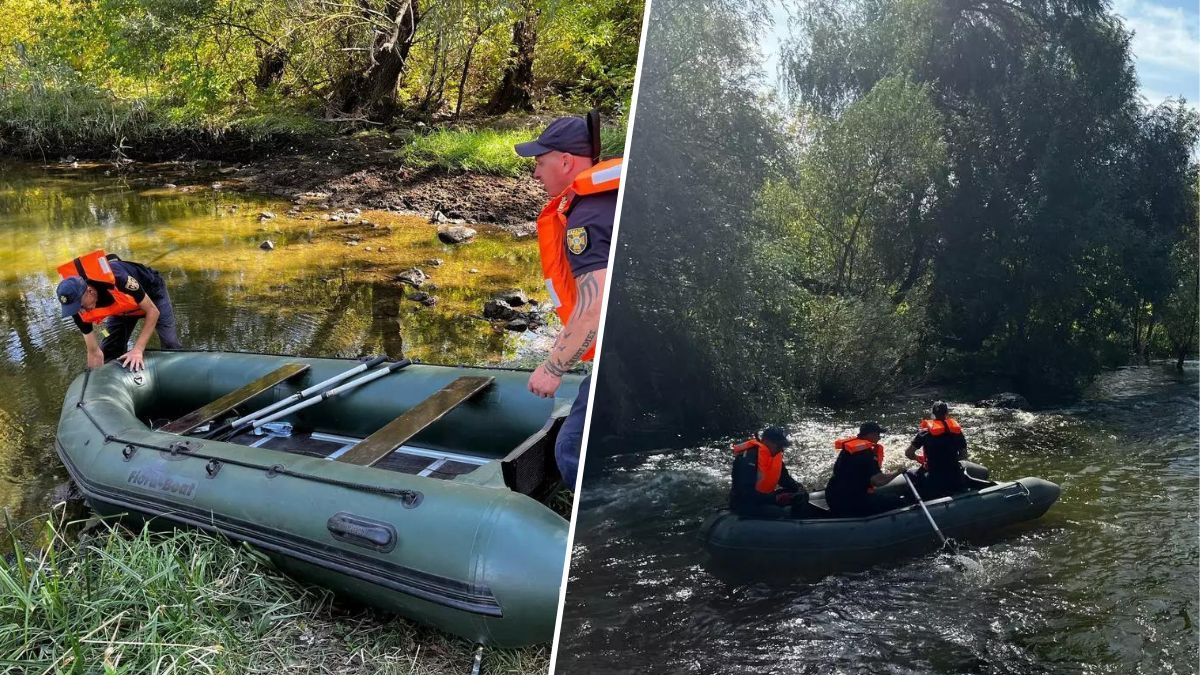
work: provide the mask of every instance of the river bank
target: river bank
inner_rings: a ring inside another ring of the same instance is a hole
[[[431,162],[429,166],[417,167],[402,154],[413,136],[369,132],[335,137],[305,137],[267,143],[230,143],[144,151],[131,155],[140,159],[99,154],[84,156],[50,150],[41,154],[39,165],[58,175],[105,176],[118,179],[135,188],[152,189],[169,185],[183,193],[220,190],[273,196],[296,203],[324,204],[333,209],[375,209],[430,218],[438,211],[447,219],[512,227],[526,225],[535,219],[546,196],[530,174],[512,176],[456,170]]]

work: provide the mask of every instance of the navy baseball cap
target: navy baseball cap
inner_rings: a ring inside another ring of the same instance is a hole
[[[551,151],[558,151],[586,157],[592,157],[591,139],[586,120],[578,117],[562,117],[551,122],[536,140],[514,145],[517,155],[524,157],[535,157]]]
[[[80,277],[74,276],[63,280],[58,284],[57,291],[58,299],[62,306],[62,317],[69,317],[80,311],[82,298],[88,284]]]
[[[776,426],[772,426],[766,428],[761,435],[761,440],[770,441],[782,448],[786,448],[792,444],[787,437],[785,430]]]
[[[860,436],[872,433],[877,433],[881,434],[888,433],[888,429],[882,426],[878,422],[872,421],[864,422],[860,427],[859,434]]]

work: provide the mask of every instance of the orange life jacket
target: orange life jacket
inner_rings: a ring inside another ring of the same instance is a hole
[[[75,276],[107,286],[113,301],[110,305],[103,307],[98,306],[90,310],[80,310],[78,317],[85,322],[98,324],[108,317],[116,315],[142,317],[145,313],[133,297],[116,288],[116,279],[105,251],[100,249],[84,254],[58,266],[57,271],[63,279]]]
[[[622,158],[616,158],[599,163],[580,173],[566,189],[547,203],[537,219],[538,240],[543,274],[555,310],[565,327],[568,323],[577,301],[577,289],[566,251],[567,212],[576,196],[598,194],[619,189],[622,175]],[[581,359],[592,360],[595,350],[594,345]]]
[[[750,439],[740,444],[731,446],[735,456],[745,453],[757,448],[757,455],[756,459],[757,473],[756,489],[759,493],[770,494],[777,490],[783,467],[783,452],[773,455],[768,447],[757,439]]]
[[[944,421],[933,419],[928,419],[920,421],[920,428],[927,431],[933,436],[939,436],[948,432],[955,435],[961,435],[962,431],[960,425],[952,418],[947,417]],[[916,458],[920,465],[924,467],[929,463],[923,449],[919,449],[916,455]]]
[[[873,451],[878,465],[882,469],[884,458],[884,446],[878,443],[856,437],[840,438],[833,443],[836,450],[855,454],[860,452]],[[874,486],[868,486],[867,492],[872,494],[875,490]]]
[[[932,436],[939,436],[947,432],[956,435],[962,435],[962,430],[959,424],[952,418],[947,417],[944,421],[933,419],[922,420],[919,427],[924,430],[928,430]]]
[[[836,440],[834,444],[835,449],[839,451],[843,450],[852,454],[870,450],[874,452],[878,465],[882,468],[884,457],[884,445],[868,440],[855,437],[849,437]]]

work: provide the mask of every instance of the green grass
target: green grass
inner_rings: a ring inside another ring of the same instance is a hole
[[[502,131],[483,129],[479,130],[440,130],[424,135],[414,137],[409,144],[399,151],[400,158],[408,164],[420,168],[441,168],[449,171],[481,173],[505,176],[516,176],[530,171],[533,163],[531,159],[518,157],[513,150],[514,144],[532,139],[529,131]]]
[[[515,144],[535,139],[541,130],[507,130],[485,129],[463,130],[443,129],[413,138],[399,153],[399,158],[409,165],[420,168],[439,168],[453,172],[466,172],[515,177],[532,171],[533,159],[518,157],[512,148]],[[625,137],[625,128],[605,127],[601,135],[603,157],[610,157],[622,154]]]
[[[0,561],[0,672],[7,673],[361,673],[425,673],[469,672],[474,645],[440,632],[368,610],[340,608],[332,603],[330,593],[301,585],[277,572],[263,554],[196,531],[136,532],[101,525],[97,534],[76,539],[62,534],[68,528],[46,516],[30,521],[46,544],[37,550],[26,549],[11,528],[8,535],[14,552]],[[548,647],[535,647],[518,650],[485,650],[483,673],[542,673],[548,669]]]

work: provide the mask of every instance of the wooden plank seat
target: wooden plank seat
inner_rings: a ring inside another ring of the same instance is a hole
[[[364,466],[372,466],[399,448],[427,427],[492,384],[494,377],[459,377],[428,398],[413,407],[345,452],[337,456],[335,460]]]
[[[310,365],[299,363],[288,363],[200,408],[164,425],[158,430],[178,434],[185,434],[204,424],[212,421],[225,414],[237,406],[281,383],[308,370]]]

